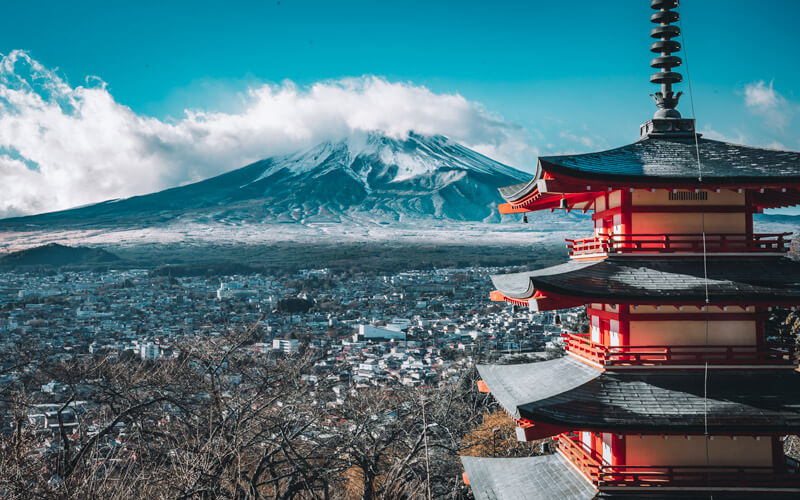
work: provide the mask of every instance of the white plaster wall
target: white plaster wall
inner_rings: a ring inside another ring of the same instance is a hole
[[[706,345],[706,321],[630,321],[630,345]],[[708,345],[756,345],[756,321],[708,321]]]
[[[706,451],[704,436],[694,436],[688,440],[683,436],[669,436],[667,440],[660,436],[641,436],[629,435],[625,441],[626,456],[624,461],[629,465],[679,465],[706,466]],[[772,443],[770,437],[763,437],[758,440],[752,437],[738,437],[735,441],[729,437],[718,436],[708,441],[709,461],[710,465],[727,466],[772,466]]]
[[[746,231],[746,218],[744,212],[739,213],[707,213],[703,216],[699,213],[631,213],[632,234],[701,234],[704,227],[706,234],[739,234],[744,235]]]

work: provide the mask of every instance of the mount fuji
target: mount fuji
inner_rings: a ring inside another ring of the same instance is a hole
[[[287,222],[310,223],[343,222],[353,218],[369,218],[379,221],[420,221],[434,219],[486,222],[500,222],[496,207],[501,200],[497,192],[498,187],[528,180],[530,174],[503,165],[442,136],[423,136],[411,134],[405,139],[393,139],[382,135],[372,134],[363,138],[321,143],[307,150],[284,156],[272,157],[203,181],[146,195],[109,201],[67,210],[0,221],[0,228],[37,228],[138,227],[178,221],[200,223],[216,221],[230,224]]]

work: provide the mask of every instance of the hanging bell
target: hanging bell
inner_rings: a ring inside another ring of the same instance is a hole
[[[528,219],[526,214],[523,214],[522,223],[526,224],[528,223]]]
[[[559,208],[562,209],[567,209],[569,208],[566,198],[561,198],[559,202]]]

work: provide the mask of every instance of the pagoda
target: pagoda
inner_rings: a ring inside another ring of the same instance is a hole
[[[640,139],[630,145],[591,154],[541,157],[532,181],[502,188],[501,214],[554,210],[592,212],[593,234],[567,242],[570,258],[565,264],[530,272],[491,276],[495,289],[490,298],[541,311],[586,306],[590,331],[563,335],[565,357],[521,365],[479,365],[479,390],[490,393],[517,423],[517,437],[524,442],[554,437],[555,454],[522,458],[461,457],[466,479],[477,499],[708,498],[800,498],[800,467],[783,453],[784,436],[800,434],[800,380],[793,345],[780,345],[764,333],[768,311],[774,306],[800,306],[800,263],[787,258],[790,234],[755,234],[752,217],[766,209],[800,204],[800,153],[748,147],[703,138],[696,131],[694,118],[683,118],[676,109],[681,93],[672,89],[683,77],[673,70],[681,65],[677,0],[652,0],[653,67],[659,69],[649,80],[661,87],[653,96],[658,109],[653,118],[640,127]]]

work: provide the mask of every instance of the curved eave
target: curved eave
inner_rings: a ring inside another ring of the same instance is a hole
[[[704,263],[701,258],[663,259],[648,257],[610,257],[599,261],[571,261],[565,264],[530,272],[490,276],[496,289],[492,296],[492,300],[504,300],[520,305],[541,305],[543,310],[565,308],[591,302],[608,302],[638,304],[705,304],[706,290],[712,303],[737,304],[800,305],[800,263],[784,258],[711,258]],[[708,273],[708,281],[704,276],[704,267]]]
[[[559,454],[530,457],[510,458],[461,457],[466,477],[476,500],[518,499],[541,500],[559,499],[564,500],[590,500],[596,497],[597,491],[582,475]]]
[[[660,371],[647,373],[607,372],[581,386],[546,399],[540,399],[518,407],[520,418],[578,429],[651,433],[680,433],[730,435],[794,434],[800,432],[800,374],[795,371],[781,370],[761,370],[741,371],[713,370],[707,375],[701,370],[686,372]]]
[[[584,194],[590,191],[598,192],[621,188],[710,189],[750,189],[756,194],[763,189],[771,190],[764,197],[755,196],[754,203],[759,208],[775,208],[800,204],[800,152],[780,151],[736,145],[707,139],[699,140],[703,173],[700,181],[694,140],[667,138],[649,138],[625,146],[599,152],[576,155],[546,156],[538,158],[536,174],[530,181],[500,188],[500,194],[506,201],[503,213],[552,208],[552,200],[560,199],[565,193]],[[540,182],[549,179],[559,181],[564,189],[556,196],[548,196],[548,192],[543,191]]]
[[[490,300],[497,302],[505,302],[518,306],[529,307],[532,311],[537,312],[567,309],[584,305],[586,302],[585,300],[568,297],[550,293],[546,293],[539,291],[534,291],[533,295],[528,298],[516,298],[505,295],[500,290],[495,290],[490,293]]]
[[[603,371],[585,364],[570,357],[562,357],[554,360],[514,365],[478,365],[477,368],[483,382],[493,396],[506,411],[515,418],[520,418],[519,407],[533,400],[545,399],[575,388],[601,375]]]
[[[635,187],[648,188],[653,187],[676,188],[695,188],[702,187],[706,189],[718,188],[748,188],[755,189],[772,186],[777,187],[790,187],[794,189],[800,188],[800,175],[783,178],[777,177],[751,176],[734,176],[718,177],[703,175],[703,180],[699,182],[698,175],[688,176],[630,175],[587,171],[559,164],[546,158],[540,158],[539,162],[543,171],[549,173],[554,177],[579,183],[595,182],[598,187]]]
[[[763,435],[800,432],[800,372],[784,370],[713,370],[706,375],[702,370],[686,372],[665,371],[643,372],[613,372],[599,370],[569,357],[563,357],[554,360],[517,365],[479,365],[478,370],[485,385],[503,408],[517,420],[525,420],[551,427],[584,430],[654,433],[703,433],[707,427],[711,434]]]
[[[800,152],[775,150],[734,144],[703,138],[649,137],[621,147],[593,153],[541,157],[538,165],[541,171],[585,180],[635,182],[673,184],[725,186],[741,187],[752,186],[800,184]],[[698,151],[703,181],[698,180]]]
[[[527,196],[529,196],[537,186],[537,182],[542,176],[542,167],[541,163],[537,162],[537,169],[530,181],[508,186],[502,187],[498,189],[499,192],[504,199],[509,202],[518,202]]]

